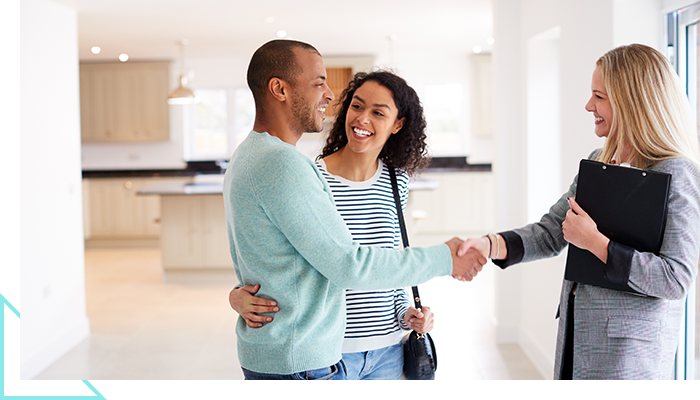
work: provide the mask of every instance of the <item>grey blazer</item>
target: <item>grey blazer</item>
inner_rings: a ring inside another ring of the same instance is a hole
[[[574,310],[574,340],[573,379],[670,379],[674,370],[674,358],[684,311],[684,299],[697,274],[700,254],[700,171],[695,164],[685,159],[671,159],[659,163],[650,170],[672,174],[666,226],[659,256],[649,253],[642,253],[612,241],[608,248],[607,272],[609,279],[626,282],[634,289],[648,296],[642,296],[581,284],[577,288]],[[508,244],[508,260],[499,264],[503,268],[518,262],[525,262],[555,256],[569,244],[564,240],[561,226],[569,209],[567,198],[576,196],[577,176],[569,189],[539,222],[503,234]],[[573,283],[564,279],[560,297],[558,330],[554,371],[554,379],[561,379],[568,300]],[[595,159],[597,150],[588,157]],[[511,245],[515,251],[511,255]]]

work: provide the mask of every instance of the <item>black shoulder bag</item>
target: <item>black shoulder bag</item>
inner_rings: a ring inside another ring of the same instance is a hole
[[[403,340],[404,360],[403,372],[405,377],[410,380],[434,380],[437,366],[437,357],[434,342],[429,334],[420,334],[415,331],[411,331]],[[409,244],[398,189],[395,170],[393,167],[388,167],[390,174],[396,209],[402,236],[404,248],[408,248]],[[417,286],[413,286],[412,290],[416,309],[421,310],[421,304]]]

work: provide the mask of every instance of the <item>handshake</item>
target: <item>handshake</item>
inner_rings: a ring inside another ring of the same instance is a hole
[[[456,237],[446,242],[451,251],[453,264],[452,277],[460,281],[471,281],[483,268],[487,261],[490,249],[489,245],[485,238],[474,238],[463,241]]]

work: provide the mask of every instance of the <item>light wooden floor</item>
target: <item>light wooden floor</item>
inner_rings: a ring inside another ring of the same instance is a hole
[[[236,281],[228,279],[213,283],[164,284],[162,280],[159,249],[155,248],[89,248],[85,251],[87,312],[91,325],[91,336],[85,340],[41,373],[36,379],[107,380],[159,379],[182,380],[243,379],[236,353],[235,323],[238,315],[229,308],[227,294]],[[436,322],[433,334],[438,353],[437,380],[460,382],[467,380],[544,379],[517,345],[497,345],[494,340],[495,334],[490,318],[493,310],[493,275],[486,269],[471,283],[460,283],[448,277],[435,279],[421,286],[422,301],[434,310]]]

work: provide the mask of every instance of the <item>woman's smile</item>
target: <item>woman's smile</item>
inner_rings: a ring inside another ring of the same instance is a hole
[[[375,134],[365,129],[360,128],[356,127],[352,127],[352,131],[355,137],[359,140],[363,140],[373,135]]]

